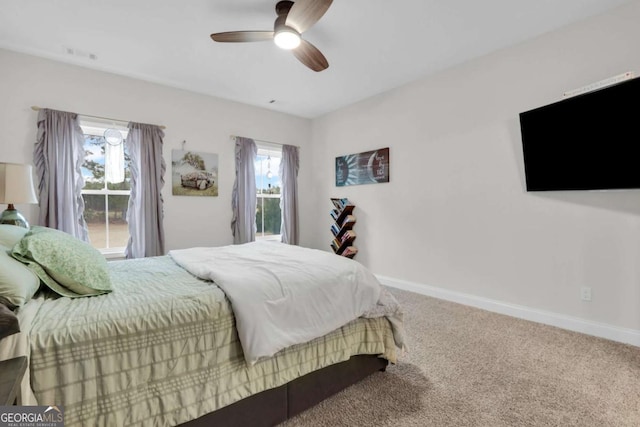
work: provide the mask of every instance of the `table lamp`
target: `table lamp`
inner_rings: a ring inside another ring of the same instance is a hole
[[[8,163],[0,163],[0,204],[8,204],[8,208],[0,215],[0,224],[9,224],[29,228],[29,224],[23,215],[15,209],[14,204],[34,203],[38,203],[33,184],[33,178],[31,165]]]

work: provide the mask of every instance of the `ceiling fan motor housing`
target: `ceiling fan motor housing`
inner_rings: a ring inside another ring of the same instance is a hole
[[[282,0],[277,3],[275,7],[276,13],[279,17],[280,17],[284,16],[286,21],[286,16],[289,12],[294,3],[293,1],[286,0]]]
[[[276,12],[278,16],[275,21],[274,26],[274,34],[284,30],[295,33],[299,35],[297,31],[289,26],[286,25],[286,21],[290,10],[293,5],[293,1],[286,0],[282,0],[276,4]]]
[[[286,22],[287,15],[282,15],[277,17],[274,24],[274,32],[279,32],[277,31],[281,30],[286,27],[287,28],[291,28],[286,26],[285,22]]]
[[[290,10],[293,5],[293,1],[279,1],[276,6],[276,12],[278,16],[275,21],[274,26],[274,40],[277,46],[285,50],[289,50],[299,47],[301,39],[300,34],[297,30],[285,24]]]

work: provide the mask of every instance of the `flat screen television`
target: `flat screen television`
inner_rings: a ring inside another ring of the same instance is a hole
[[[520,121],[527,191],[590,190],[623,189],[640,188],[640,77],[565,99],[520,114]]]

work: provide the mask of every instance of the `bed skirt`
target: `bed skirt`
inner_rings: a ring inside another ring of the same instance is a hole
[[[346,361],[331,365],[298,378],[286,384],[251,396],[194,420],[181,425],[185,427],[200,427],[216,425],[228,427],[269,427],[274,426],[296,415],[357,382],[378,371],[385,371],[389,361],[374,355],[356,355]]]

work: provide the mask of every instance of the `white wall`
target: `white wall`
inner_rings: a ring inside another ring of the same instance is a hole
[[[166,250],[195,246],[214,246],[232,243],[230,224],[231,218],[231,193],[235,174],[234,147],[229,135],[239,135],[301,146],[300,185],[303,189],[310,178],[309,144],[311,124],[309,120],[254,107],[106,73],[11,52],[0,49],[0,162],[32,163],[33,144],[36,137],[36,113],[29,108],[33,105],[61,110],[139,122],[165,125],[164,156],[168,167],[164,189]],[[171,149],[181,149],[183,140],[187,141],[185,149],[219,154],[219,196],[214,198],[171,196]],[[302,243],[308,242],[305,227],[310,196],[301,193],[302,226]],[[37,222],[37,206],[16,206],[33,224]]]
[[[358,260],[380,275],[481,297],[640,331],[640,191],[527,193],[525,189],[518,113],[561,99],[563,92],[628,71],[640,72],[640,1],[627,7],[461,65],[327,115],[313,121],[313,187],[318,199],[313,246],[328,250],[330,197],[348,197],[356,204]],[[335,188],[333,178],[335,157],[389,146],[391,183]],[[580,301],[581,286],[592,287],[593,302]]]
[[[640,1],[588,21],[459,66],[311,121],[223,100],[11,52],[0,50],[0,161],[31,162],[36,116],[30,105],[166,125],[165,160],[170,164],[170,151],[186,140],[188,149],[220,154],[220,197],[207,199],[171,196],[169,184],[164,189],[167,248],[230,244],[230,202],[234,171],[232,134],[301,145],[300,193],[302,245],[329,250],[330,197],[350,197],[357,205],[358,260],[380,275],[602,323],[640,331],[640,191],[525,193],[518,112],[558,100],[565,90],[576,88],[629,70],[640,71],[640,25]],[[338,188],[334,186],[334,157],[389,146],[391,150],[391,183]],[[581,285],[593,288],[593,302],[578,299]],[[37,207],[17,206],[33,223],[37,216]]]

